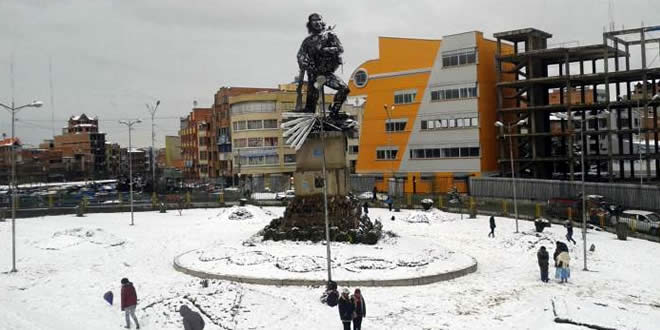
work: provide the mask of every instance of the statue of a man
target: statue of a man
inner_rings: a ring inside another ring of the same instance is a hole
[[[334,97],[333,103],[330,107],[331,116],[336,116],[350,91],[345,82],[334,74],[337,68],[343,63],[341,56],[343,52],[343,48],[340,41],[335,33],[329,28],[326,27],[320,14],[314,13],[308,16],[307,28],[309,36],[305,38],[301,45],[297,55],[298,62],[301,72],[306,71],[308,79],[307,92],[307,97],[304,112],[314,112],[319,95],[319,91],[313,86],[318,76],[325,76],[326,80],[325,85],[337,91]],[[299,83],[302,83],[302,76]]]

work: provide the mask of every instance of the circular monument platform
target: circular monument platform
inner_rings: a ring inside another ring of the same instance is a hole
[[[341,286],[406,286],[421,285],[453,279],[476,271],[477,263],[474,258],[465,254],[447,249],[427,239],[414,237],[385,237],[377,245],[359,245],[344,243],[332,243],[332,278]],[[267,285],[322,286],[326,284],[327,274],[326,247],[322,243],[279,241],[253,241],[240,245],[218,245],[186,252],[174,258],[174,268],[179,271],[197,277],[211,279],[220,279],[245,283]]]

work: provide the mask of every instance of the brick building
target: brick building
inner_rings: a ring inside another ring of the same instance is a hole
[[[54,151],[61,152],[63,161],[67,166],[69,173],[68,177],[71,179],[102,178],[106,176],[106,172],[105,133],[100,133],[98,125],[98,119],[89,117],[82,113],[80,116],[74,116],[69,119],[67,127],[62,129],[62,135],[54,136]]]

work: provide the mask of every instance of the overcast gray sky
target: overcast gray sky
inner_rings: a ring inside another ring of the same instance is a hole
[[[128,145],[127,129],[118,124],[116,120],[131,118],[149,119],[145,104],[160,99],[162,103],[157,114],[157,145],[164,145],[164,135],[177,135],[178,118],[190,111],[194,99],[202,106],[210,106],[214,92],[221,86],[275,87],[279,83],[290,82],[297,73],[295,55],[301,41],[306,35],[305,22],[311,12],[320,12],[328,24],[335,25],[345,49],[343,75],[346,79],[358,64],[378,56],[377,37],[382,36],[440,38],[445,35],[474,30],[482,31],[489,39],[496,32],[531,26],[553,33],[552,43],[578,41],[582,44],[602,42],[602,33],[609,20],[608,0],[478,0],[451,1],[429,0],[351,0],[266,1],[246,0],[235,1],[115,0],[0,0],[0,102],[8,104],[14,94],[17,106],[37,99],[46,102],[42,109],[26,109],[18,115],[17,135],[30,145],[52,136],[50,114],[54,111],[56,133],[60,131],[69,116],[82,113],[98,116],[108,140]],[[613,0],[612,16],[618,28],[660,24],[660,7],[657,0]],[[150,146],[150,122],[146,121],[133,133],[136,146]],[[10,117],[6,111],[0,111],[0,132],[10,133]],[[13,56],[15,89],[12,94],[10,66]],[[53,103],[49,85],[49,62],[52,63]]]

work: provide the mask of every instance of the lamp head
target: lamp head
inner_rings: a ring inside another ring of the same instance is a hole
[[[655,101],[660,99],[660,93],[656,93],[651,99],[651,101]]]
[[[500,127],[504,127],[504,124],[500,121],[496,121],[494,124],[495,126]]]
[[[140,123],[143,121],[140,119],[138,119],[134,122],[136,123]]]
[[[519,121],[514,125],[518,126],[526,124],[526,121],[523,119]]]
[[[29,105],[32,107],[38,108],[42,106],[43,106],[43,102],[41,101],[34,101]]]
[[[159,106],[160,104],[160,100],[157,100],[156,102],[156,106]]]

